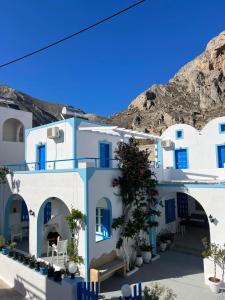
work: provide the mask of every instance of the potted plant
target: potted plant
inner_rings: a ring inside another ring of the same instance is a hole
[[[14,251],[16,244],[17,243],[13,242],[9,245],[9,251],[8,255],[9,257],[13,257]]]
[[[6,246],[5,245],[2,249],[2,254],[4,255],[8,255],[9,251],[8,247]]]
[[[35,261],[35,270],[38,271],[40,270],[40,262],[39,261]]]
[[[20,253],[18,255],[18,259],[22,264],[23,260],[24,255]]]
[[[23,257],[23,263],[24,265],[28,265],[29,263],[29,257],[25,255]]]
[[[29,260],[29,266],[32,270],[35,266],[35,256],[34,255],[30,257]]]
[[[54,274],[54,281],[58,282],[62,280],[62,276],[61,278],[62,275],[60,269],[59,271],[55,271]]]
[[[18,253],[19,252],[15,251],[13,253],[13,259],[16,260],[18,259]]]
[[[5,243],[5,240],[3,235],[0,235],[0,249],[1,251]]]
[[[221,280],[218,278],[217,277],[217,265],[219,262],[219,256],[220,250],[221,250],[219,245],[214,243],[208,244],[207,242],[203,242],[204,247],[205,249],[202,254],[204,258],[207,258],[213,261],[214,267],[214,275],[208,278],[210,288],[213,293],[217,293],[219,292]]]
[[[48,268],[45,262],[40,262],[39,269],[40,267],[40,273],[43,275],[47,275],[48,273]]]
[[[54,276],[54,272],[55,270],[52,264],[49,264],[48,267],[48,271],[47,276],[49,277],[53,277]]]
[[[144,241],[142,245],[141,243],[140,250],[141,250],[144,263],[150,263],[152,256],[152,246]]]

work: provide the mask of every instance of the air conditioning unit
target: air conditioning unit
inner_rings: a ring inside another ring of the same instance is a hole
[[[47,131],[47,138],[51,139],[55,139],[60,137],[60,131],[58,127],[50,127],[52,128],[48,128]]]
[[[161,143],[162,148],[170,149],[174,147],[174,142],[171,140],[163,140]]]

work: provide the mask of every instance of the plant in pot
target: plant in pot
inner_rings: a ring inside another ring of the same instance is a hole
[[[160,250],[160,251],[164,252],[166,250],[167,246],[166,240],[163,234],[159,234],[158,237],[157,237]]]
[[[54,274],[54,281],[58,282],[62,280],[62,275],[60,269],[59,271],[55,271]]]
[[[32,270],[35,266],[35,256],[34,255],[30,257],[29,260],[29,266]]]
[[[9,251],[8,245],[4,245],[2,248],[2,254],[4,255],[8,255]]]
[[[1,251],[5,244],[5,240],[3,235],[0,235],[0,251]]]
[[[40,273],[43,275],[47,275],[48,273],[48,267],[46,263],[42,261],[41,263],[40,261],[39,270],[40,268]]]
[[[54,275],[55,270],[52,264],[49,264],[48,267],[48,272],[47,276],[49,277],[53,277]]]
[[[140,237],[143,237],[143,233],[148,235],[152,227],[158,226],[158,222],[154,219],[161,214],[157,207],[163,205],[157,196],[158,193],[156,189],[157,181],[155,174],[150,170],[149,156],[149,152],[140,150],[138,142],[135,139],[131,138],[128,143],[122,142],[118,143],[117,149],[115,151],[115,158],[118,162],[118,166],[120,170],[120,176],[112,180],[112,186],[117,189],[116,193],[118,194],[122,203],[122,214],[113,220],[112,227],[114,230],[118,230],[119,238],[116,245],[117,249],[121,248],[125,254],[126,267],[128,272],[133,266],[131,265],[133,252],[130,251],[130,246],[134,241],[136,245],[140,246]],[[138,248],[137,255],[138,264],[140,264],[142,258],[140,256],[140,247]],[[136,260],[134,258],[134,264],[136,264]]]
[[[29,263],[29,257],[25,255],[23,257],[23,263],[24,265],[28,265]]]
[[[36,260],[34,266],[35,264],[35,270],[38,271],[40,270],[40,261]]]
[[[17,243],[13,242],[11,243],[10,243],[9,247],[9,251],[8,256],[10,257],[14,257],[14,250],[16,246],[16,244]]]
[[[13,258],[14,260],[18,260],[18,252],[14,250],[13,253]]]
[[[140,249],[141,250],[144,263],[150,263],[152,256],[152,246],[145,241],[141,244]]]
[[[214,267],[214,275],[208,278],[210,288],[213,293],[217,293],[219,292],[221,280],[218,278],[217,277],[217,264],[219,264],[219,260],[220,252],[221,249],[219,245],[214,243],[208,243],[204,241],[203,244],[203,245],[205,249],[202,254],[204,258],[207,258],[213,261]]]

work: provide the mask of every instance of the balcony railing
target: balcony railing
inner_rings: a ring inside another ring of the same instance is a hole
[[[11,163],[0,164],[0,168],[6,167],[7,168],[11,171],[25,171],[29,172],[36,171],[61,170],[67,170],[77,168],[83,168],[85,163],[87,167],[90,167],[102,169],[117,169],[118,167],[118,161],[115,159],[111,159],[107,160],[105,164],[98,158],[80,157],[82,158],[69,159],[51,160],[40,163],[38,162],[27,162],[15,163],[11,164]],[[158,168],[158,164],[155,162],[151,161],[150,164],[151,169],[154,168]]]

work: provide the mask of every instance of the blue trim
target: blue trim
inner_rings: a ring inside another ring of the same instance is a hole
[[[85,258],[84,256],[85,267],[86,281],[89,281],[89,265],[90,261],[89,256],[89,225],[91,226],[91,224],[89,224],[89,198],[88,188],[89,188],[88,184],[90,179],[93,175],[96,169],[94,168],[83,168],[81,169],[77,169],[78,172],[80,176],[83,181],[84,185],[84,213],[86,221],[85,222]]]
[[[210,184],[204,183],[200,184],[196,183],[165,183],[159,183],[158,185],[161,187],[171,187],[188,188],[225,188],[225,184],[221,183],[216,183]]]
[[[163,165],[163,154],[162,149],[161,142],[159,139],[157,142],[157,161],[158,165]]]
[[[183,148],[185,147],[182,147],[174,149],[173,160],[174,160],[173,165],[174,165],[174,169],[178,169],[176,167],[176,151],[182,150],[186,150],[187,163],[187,167],[184,169],[189,169],[189,152],[187,147]]]
[[[175,139],[178,140],[183,139],[184,138],[184,134],[183,129],[179,129],[175,131]]]
[[[104,139],[105,140],[99,140],[98,143],[98,151],[99,163],[99,167],[102,169],[108,169],[112,167],[112,142],[109,141]],[[101,152],[100,150],[101,144],[108,144],[109,146],[109,167],[102,168],[101,165]]]
[[[224,134],[225,132],[225,122],[220,123],[218,124],[219,128],[219,132],[220,134]]]

